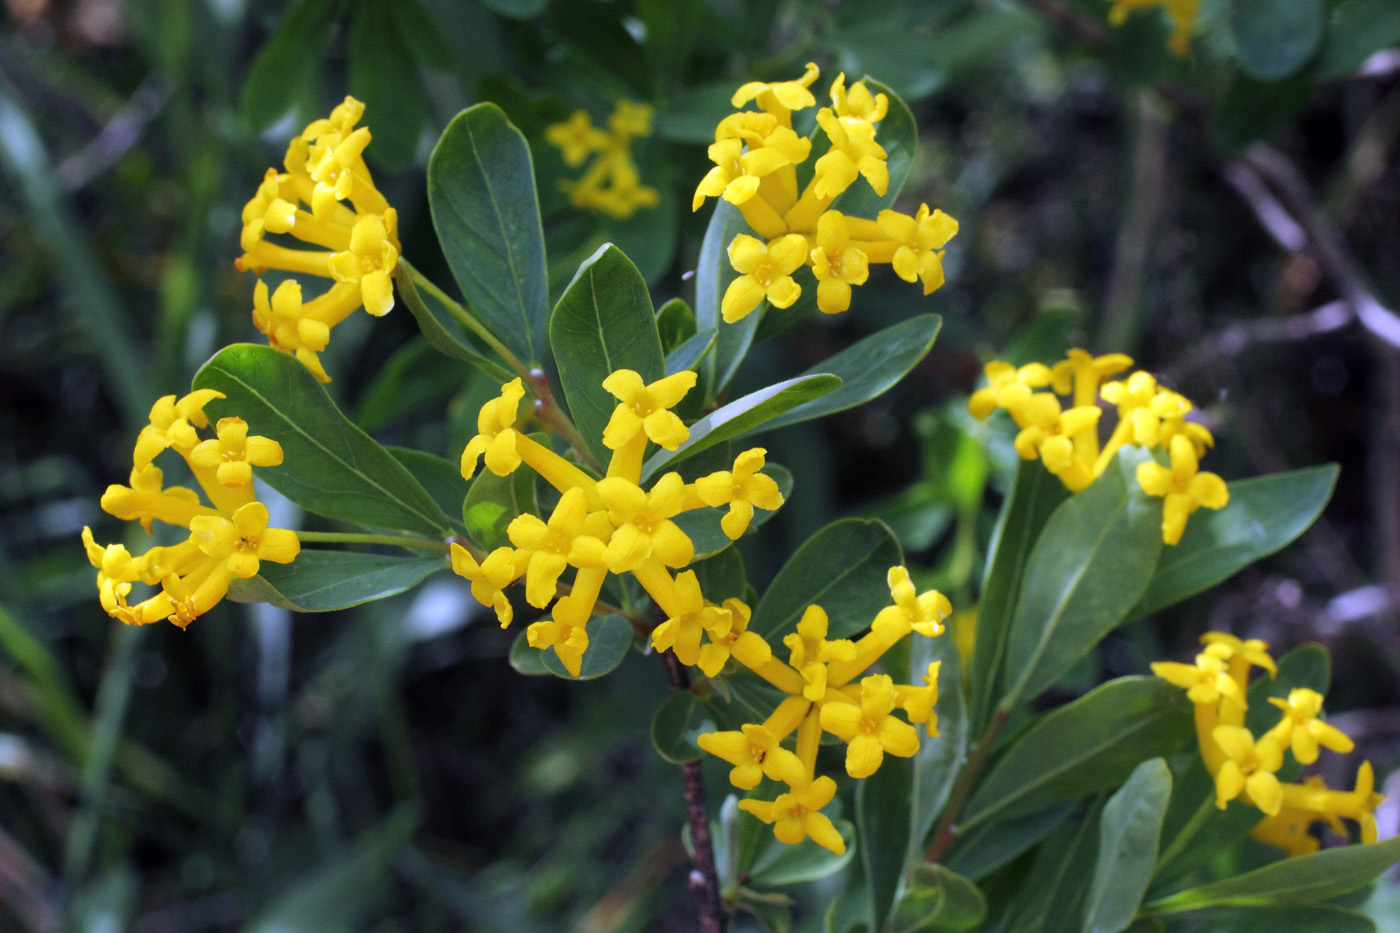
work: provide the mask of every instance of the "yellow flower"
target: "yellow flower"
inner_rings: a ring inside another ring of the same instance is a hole
[[[1348,792],[1328,789],[1324,786],[1287,784],[1282,786],[1282,806],[1290,810],[1313,813],[1320,818],[1345,818],[1359,823],[1363,843],[1375,842],[1378,834],[1373,810],[1387,798],[1374,792],[1374,774],[1370,761],[1364,761],[1358,770],[1355,790]]]
[[[518,552],[509,547],[500,547],[490,553],[479,564],[468,550],[454,542],[450,549],[452,571],[471,582],[471,594],[482,605],[494,609],[502,628],[507,627],[513,619],[513,609],[503,590],[526,572],[530,556],[528,551]]]
[[[926,724],[927,735],[939,736],[936,708],[939,693],[938,680],[941,668],[941,661],[929,662],[926,674],[922,678],[924,686],[906,685],[896,685],[897,703],[906,713],[911,723],[918,724]]]
[[[666,567],[685,567],[695,556],[692,542],[671,519],[682,511],[686,496],[685,483],[677,473],[667,473],[658,480],[650,491],[644,491],[634,483],[620,477],[610,477],[597,482],[598,493],[609,512],[609,518],[616,528],[603,555],[603,560],[611,572],[621,573],[633,570],[655,554]]]
[[[1168,44],[1177,56],[1184,56],[1189,49],[1191,36],[1200,6],[1200,0],[1112,0],[1113,6],[1109,14],[1109,22],[1116,26],[1124,22],[1130,12],[1162,6],[1174,27]]]
[[[660,446],[668,450],[675,450],[689,438],[689,429],[670,409],[679,403],[695,384],[698,376],[692,371],[682,371],[644,386],[639,374],[631,370],[622,369],[613,372],[603,381],[602,388],[620,400],[604,430],[603,444],[611,450],[618,450],[643,433]]]
[[[200,441],[196,428],[208,428],[208,422],[202,412],[203,406],[213,399],[226,397],[220,391],[206,389],[194,391],[177,400],[175,395],[164,396],[155,403],[149,413],[149,423],[138,435],[133,456],[135,467],[144,467],[165,449],[172,448],[182,455],[188,454]]]
[[[1225,809],[1227,802],[1243,795],[1267,815],[1276,815],[1283,804],[1283,789],[1275,774],[1282,765],[1282,746],[1274,736],[1267,734],[1257,740],[1245,727],[1221,725],[1213,729],[1212,738],[1227,757],[1215,776],[1217,808]]]
[[[564,493],[547,523],[532,514],[520,514],[509,523],[507,533],[512,543],[529,556],[526,576],[526,599],[529,605],[544,609],[555,596],[559,577],[567,566],[600,566],[604,543],[587,534],[588,505],[586,495],[581,489],[573,488]]]
[[[883,92],[873,96],[863,82],[858,81],[853,84],[848,92],[845,87],[845,75],[841,72],[831,86],[830,93],[833,109],[838,117],[851,118],[874,124],[884,118],[888,110],[888,98]]]
[[[881,609],[874,619],[870,628],[886,646],[891,646],[913,630],[926,637],[936,637],[944,631],[943,621],[952,613],[951,602],[935,589],[918,594],[905,566],[895,566],[888,571],[887,579],[894,605]]]
[[[1075,439],[1082,434],[1094,431],[1102,411],[1096,406],[1081,406],[1062,411],[1058,398],[1050,393],[1038,393],[1028,397],[1018,406],[1009,410],[1022,429],[1017,435],[1014,445],[1018,455],[1027,460],[1040,458],[1050,472],[1060,478],[1067,488],[1076,492],[1087,487],[1094,479],[1092,466],[1076,455]]]
[[[731,98],[731,105],[737,108],[755,100],[762,110],[775,116],[785,126],[791,126],[791,112],[815,106],[815,98],[808,89],[819,76],[819,69],[814,63],[808,62],[802,78],[778,83],[748,82],[741,86]]]
[[[865,252],[853,245],[845,217],[835,210],[828,210],[818,218],[815,248],[810,251],[810,261],[818,283],[817,302],[819,310],[827,314],[838,313],[846,310],[850,307],[852,285],[862,285],[867,281],[869,273],[868,258]]]
[[[692,211],[699,210],[706,198],[719,196],[736,205],[741,205],[757,195],[763,178],[792,163],[791,159],[778,148],[762,147],[744,150],[744,140],[737,138],[727,138],[709,145],[708,156],[715,164],[698,185],[692,201]]]
[[[733,471],[719,471],[698,479],[695,484],[696,494],[707,507],[718,507],[729,504],[729,511],[721,521],[721,528],[732,541],[741,537],[751,521],[755,507],[771,510],[781,507],[784,501],[776,481],[759,471],[765,465],[765,448],[752,448],[741,453],[735,460]]]
[[[830,802],[836,791],[836,784],[830,777],[822,776],[807,784],[793,786],[792,792],[781,794],[775,801],[741,800],[737,806],[773,826],[775,837],[786,844],[796,844],[809,837],[818,844],[837,854],[845,852],[844,842],[832,823],[820,810]]]
[[[1229,674],[1225,659],[1220,651],[1209,649],[1196,655],[1195,663],[1191,665],[1174,662],[1155,662],[1150,665],[1153,673],[1176,686],[1186,689],[1188,698],[1192,703],[1212,705],[1220,701],[1222,697],[1232,701],[1242,708],[1246,702],[1242,688]]]
[[[872,124],[853,117],[838,117],[830,108],[822,108],[817,115],[817,121],[831,142],[831,149],[816,162],[816,195],[825,200],[833,199],[845,190],[858,175],[863,176],[877,195],[883,196],[888,188],[889,176],[885,150],[875,141],[876,129]]]
[[[726,322],[733,323],[748,315],[766,298],[775,308],[787,308],[800,297],[801,289],[790,275],[804,264],[808,253],[806,237],[794,234],[782,236],[765,245],[762,241],[741,234],[729,245],[728,254],[732,267],[742,274],[730,283],[722,300],[721,313]]]
[[[796,755],[778,744],[779,739],[765,725],[745,724],[737,731],[727,731],[701,734],[695,740],[701,749],[735,766],[730,772],[730,782],[740,790],[749,790],[756,786],[764,776],[790,784],[802,782],[805,778],[805,770]]]
[[[568,615],[560,611],[570,608],[564,599],[559,601],[554,610],[552,619],[545,619],[530,625],[527,631],[527,641],[531,646],[541,650],[552,647],[560,661],[569,673],[576,677],[580,675],[582,658],[589,645],[589,639],[586,628],[589,614]]]
[[[1269,702],[1283,710],[1282,720],[1269,733],[1284,747],[1290,746],[1297,761],[1302,764],[1310,764],[1317,760],[1320,745],[1341,753],[1348,753],[1354,749],[1354,742],[1337,728],[1316,718],[1321,712],[1323,697],[1315,691],[1304,688],[1290,690],[1287,700],[1271,697]]]
[[[590,116],[586,111],[580,109],[574,111],[566,122],[551,125],[545,129],[546,140],[559,149],[566,164],[572,167],[577,167],[593,152],[603,149],[607,143],[607,135],[593,126]]]
[[[597,210],[621,219],[629,218],[639,207],[651,207],[659,203],[659,193],[653,188],[640,184],[640,176],[630,152],[632,138],[650,135],[653,107],[621,99],[608,121],[608,133],[594,128],[588,114],[581,110],[575,111],[567,122],[550,125],[545,132],[546,140],[561,150],[566,165],[579,166],[591,153],[597,153],[597,158],[578,181],[560,180],[559,187],[568,193],[572,206]]]
[[[207,556],[224,559],[229,573],[242,579],[257,575],[261,559],[279,563],[290,563],[300,551],[300,542],[294,531],[267,527],[268,511],[262,503],[254,501],[237,509],[230,520],[220,516],[195,516],[190,523],[191,537]]]
[[[723,638],[728,634],[732,616],[724,608],[706,602],[694,571],[685,571],[675,576],[672,615],[652,631],[652,645],[659,651],[672,650],[679,661],[687,666],[695,666],[700,662],[702,634],[708,632],[714,637]]]
[[[514,427],[519,403],[524,396],[522,379],[517,378],[503,386],[499,397],[484,404],[478,413],[478,434],[469,441],[461,456],[460,471],[464,479],[470,479],[475,473],[478,460],[484,455],[486,466],[498,476],[506,476],[519,466],[521,458],[515,446],[519,436]]]
[[[1032,394],[1031,390],[1049,385],[1052,379],[1052,371],[1043,364],[1033,363],[1017,368],[1008,363],[1000,361],[991,361],[985,365],[984,372],[988,381],[988,385],[974,392],[969,400],[969,409],[973,416],[979,420],[984,419],[999,407],[1010,409],[1024,403]]]
[[[252,466],[269,467],[280,465],[283,460],[283,450],[276,441],[260,436],[248,437],[248,426],[242,418],[221,418],[216,427],[217,438],[201,442],[190,452],[189,459],[194,468],[215,473],[218,483],[227,487],[242,486],[252,482]]]
[[[392,279],[399,255],[396,233],[396,213],[391,207],[383,217],[373,214],[361,215],[353,227],[349,249],[332,255],[328,261],[331,275],[339,282],[358,283],[365,310],[376,317],[386,314],[394,306]]]
[[[942,250],[959,229],[957,221],[939,209],[931,211],[924,203],[913,218],[892,210],[882,210],[877,217],[879,228],[892,240],[899,244],[893,256],[893,269],[900,278],[908,282],[921,281],[926,296],[944,284]]]
[[[878,769],[886,752],[901,757],[912,757],[920,748],[917,733],[912,726],[892,716],[898,697],[890,675],[870,675],[862,680],[859,705],[849,702],[825,702],[819,713],[822,728],[847,742],[846,769],[851,778],[867,778]]]
[[[1179,542],[1189,516],[1201,506],[1217,510],[1228,504],[1228,489],[1222,478],[1210,472],[1198,472],[1198,460],[1194,447],[1186,436],[1178,435],[1172,438],[1170,449],[1170,468],[1151,462],[1140,464],[1137,470],[1137,479],[1144,492],[1151,496],[1165,497],[1162,528],[1164,543],[1174,545]]]
[[[828,674],[827,663],[851,661],[856,655],[856,645],[848,639],[827,640],[828,616],[820,606],[814,604],[807,607],[794,632],[784,637],[784,645],[790,649],[790,666],[799,672],[803,680],[803,696],[812,703],[822,700],[827,693]]]
[[[1073,348],[1068,351],[1067,359],[1056,364],[1052,370],[1052,384],[1055,392],[1062,395],[1072,395],[1076,406],[1096,404],[1098,389],[1104,379],[1130,367],[1133,362],[1132,357],[1119,353],[1111,353],[1096,357],[1082,349]]]
[[[771,657],[771,650],[761,636],[746,631],[752,612],[748,605],[735,597],[724,600],[722,611],[727,614],[727,621],[707,629],[708,643],[700,649],[698,665],[706,676],[713,677],[719,673],[731,657],[739,658],[744,663],[760,666]]]

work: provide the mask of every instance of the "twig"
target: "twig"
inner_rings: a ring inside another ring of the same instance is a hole
[[[170,96],[170,89],[154,79],[148,78],[131,96],[126,103],[84,148],[64,159],[55,169],[55,175],[66,190],[75,191],[84,187],[100,174],[112,166],[137,143],[146,127],[159,113]]]
[[[704,933],[724,933],[726,920],[720,893],[701,765],[696,761],[681,765],[683,785],[694,857],[688,883],[697,903],[699,929]],[[660,655],[666,670],[669,685],[673,693],[688,689],[688,678],[684,669],[672,651],[663,651]]]
[[[1195,348],[1183,356],[1180,362],[1162,373],[1169,384],[1181,384],[1186,376],[1222,359],[1236,356],[1256,346],[1299,341],[1340,329],[1353,321],[1355,316],[1350,305],[1339,299],[1305,313],[1279,318],[1267,318],[1234,324],[1200,341]]]
[[[996,738],[1009,717],[1005,711],[998,707],[974,754],[962,771],[952,792],[951,798],[938,825],[924,859],[925,863],[936,863],[956,841],[959,835],[959,829],[956,822],[977,778],[989,755]]]
[[[1135,124],[1132,183],[1115,244],[1115,260],[1106,295],[1101,333],[1103,346],[1133,353],[1138,339],[1143,284],[1152,247],[1159,238],[1155,235],[1163,198],[1162,178],[1166,175],[1166,123],[1159,114],[1159,99],[1149,91],[1138,95]]]

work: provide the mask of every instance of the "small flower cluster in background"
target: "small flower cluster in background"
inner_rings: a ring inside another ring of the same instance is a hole
[[[577,109],[567,121],[549,126],[545,133],[546,140],[560,150],[566,164],[571,167],[579,167],[591,156],[596,156],[579,180],[562,180],[560,185],[574,207],[602,212],[618,219],[630,218],[638,209],[655,207],[659,199],[658,190],[640,183],[640,174],[631,154],[632,140],[651,135],[653,108],[648,105],[620,99],[604,130],[594,126],[588,112]]]
[[[802,292],[792,275],[808,265],[817,281],[817,307],[824,313],[838,313],[849,309],[852,287],[866,283],[871,263],[890,263],[900,279],[921,283],[926,296],[943,284],[942,250],[958,230],[957,221],[923,204],[914,216],[883,209],[876,218],[849,216],[832,208],[837,198],[862,176],[877,196],[886,194],[889,182],[886,151],[876,140],[878,123],[887,116],[889,101],[884,93],[873,94],[860,80],[847,89],[841,73],[829,89],[832,106],[819,109],[815,119],[830,146],[814,163],[812,177],[799,193],[797,169],[813,154],[813,139],[798,136],[792,126],[792,114],[817,104],[809,89],[819,76],[817,65],[809,63],[802,79],[775,83],[751,82],[740,87],[730,102],[737,108],[753,102],[761,109],[736,112],[720,121],[708,155],[715,164],[696,189],[692,210],[698,210],[707,197],[721,197],[736,206],[758,238],[738,234],[727,249],[732,267],[741,274],[727,287],[720,312],[730,324],[748,315],[766,299],[777,309],[791,306]]]
[[[983,420],[998,408],[1007,410],[1019,428],[1014,447],[1024,460],[1038,459],[1073,493],[1088,487],[1112,461],[1120,448],[1130,443],[1166,452],[1170,466],[1148,462],[1138,467],[1137,480],[1146,494],[1164,499],[1163,541],[1172,546],[1179,542],[1189,516],[1201,506],[1218,510],[1228,503],[1228,487],[1218,475],[1198,470],[1199,459],[1215,441],[1206,426],[1186,419],[1195,406],[1178,393],[1160,386],[1152,374],[1140,370],[1119,381],[1107,379],[1132,367],[1132,359],[1122,354],[1092,355],[1081,349],[1070,349],[1066,359],[1050,367],[1035,362],[1018,368],[998,360],[985,365],[988,385],[975,392],[968,403],[973,416]],[[1116,407],[1118,421],[1105,444],[1099,442],[1100,399]]]
[[[1284,783],[1277,776],[1289,749],[1299,764],[1307,765],[1317,761],[1320,746],[1343,754],[1354,750],[1353,740],[1319,718],[1324,697],[1312,689],[1291,689],[1286,700],[1272,697],[1268,701],[1282,711],[1278,723],[1257,737],[1245,725],[1249,673],[1256,666],[1275,676],[1277,669],[1264,641],[1243,640],[1225,633],[1211,632],[1202,637],[1205,647],[1192,664],[1161,662],[1152,664],[1154,674],[1185,690],[1195,709],[1195,720],[1201,756],[1216,785],[1216,805],[1223,810],[1229,801],[1237,799],[1256,807],[1266,816],[1253,832],[1254,838],[1295,855],[1317,851],[1320,843],[1308,830],[1322,822],[1339,835],[1347,836],[1342,818],[1358,823],[1362,841],[1369,844],[1378,838],[1374,810],[1386,798],[1374,793],[1374,774],[1369,760],[1361,763],[1353,792],[1329,789],[1321,778],[1314,776],[1301,783]]]
[[[1112,7],[1109,13],[1109,22],[1115,26],[1121,25],[1131,12],[1159,7],[1163,9],[1172,25],[1172,34],[1169,40],[1170,47],[1177,56],[1184,56],[1188,52],[1192,33],[1199,10],[1201,0],[1111,0]]]
[[[201,438],[197,429],[210,427],[201,409],[221,392],[200,389],[177,400],[173,394],[156,402],[134,448],[130,486],[110,485],[100,500],[103,510],[124,521],[137,521],[151,534],[154,521],[190,530],[187,540],[170,547],[156,546],[135,557],[122,544],[98,545],[87,526],[81,535],[90,562],[98,569],[97,582],[101,605],[109,615],[127,624],[142,625],[165,618],[183,628],[225,597],[232,579],[256,576],[262,560],[288,564],[301,551],[296,532],[268,527],[268,509],[254,498],[252,467],[279,466],[284,455],[278,442],[248,433],[248,425],[237,416],[218,420],[213,438]],[[167,447],[182,456],[212,506],[204,504],[194,489],[164,485],[164,472],[152,462]],[[136,604],[129,602],[132,585],[138,583],[160,587],[159,592]]]
[[[305,301],[301,283],[288,277],[272,292],[260,277],[255,291],[253,322],[275,348],[294,354],[321,382],[331,382],[317,355],[327,347],[331,329],[361,307],[375,317],[387,313],[394,305],[392,278],[400,255],[396,213],[376,187],[362,156],[372,137],[367,127],[354,128],[364,112],[364,104],[349,96],[325,118],[314,121],[290,143],[284,161],[284,174],[269,168],[255,196],[243,207],[241,245],[244,252],[236,261],[237,269],[261,275],[269,269],[330,279],[335,283],[319,296]],[[321,250],[295,249],[270,241],[268,235],[287,235]]]

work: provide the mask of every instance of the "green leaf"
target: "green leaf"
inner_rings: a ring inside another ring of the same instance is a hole
[[[1143,759],[1174,754],[1193,736],[1192,708],[1182,690],[1156,677],[1124,677],[1100,686],[1084,696],[1039,718],[1014,742],[977,787],[959,824],[964,831],[993,818],[1006,821],[1072,798],[1118,786]]]
[[[201,368],[192,381],[195,389],[215,389],[225,394],[204,407],[211,420],[238,415],[249,424],[250,433],[271,438],[281,444],[285,457],[282,466],[258,470],[258,477],[308,511],[336,520],[384,528],[413,530],[440,538],[451,533],[452,523],[422,485],[391,454],[347,419],[338,409],[315,378],[294,357],[266,346],[236,344],[221,351]]]
[[[513,19],[524,20],[535,18],[545,11],[548,5],[548,0],[482,0],[484,6],[502,16]]]
[[[390,9],[396,29],[416,60],[435,69],[450,70],[453,66],[453,51],[444,36],[441,26],[419,0],[401,0],[387,5]]]
[[[1393,838],[1367,845],[1352,845],[1284,859],[1245,873],[1187,890],[1146,905],[1146,911],[1161,914],[1219,906],[1269,904],[1311,904],[1336,898],[1366,886],[1400,858],[1400,837]]]
[[[546,676],[553,674],[544,664],[545,651],[531,647],[528,642],[527,632],[522,629],[513,641],[508,656],[508,660],[511,666],[516,672],[525,676]]]
[[[939,864],[920,864],[914,870],[911,883],[898,900],[888,928],[891,933],[957,933],[978,928],[987,916],[987,901],[980,889],[968,879]]]
[[[694,313],[682,299],[672,297],[656,310],[656,324],[663,349],[668,356],[683,343],[697,334],[697,325]]]
[[[543,666],[551,674],[569,680],[590,680],[603,676],[616,668],[632,648],[634,634],[630,623],[620,615],[615,613],[604,616],[595,616],[588,624],[589,645],[583,656],[579,676],[574,678],[559,660],[552,647],[540,653]]]
[[[887,391],[900,381],[930,350],[942,324],[941,316],[930,314],[910,319],[875,333],[801,374],[808,377],[825,372],[843,380],[840,388],[823,397],[795,408],[765,424],[764,431],[819,418],[863,404]]]
[[[1340,470],[1336,465],[1326,465],[1229,483],[1230,501],[1221,511],[1199,510],[1192,516],[1178,545],[1163,548],[1155,575],[1131,616],[1145,616],[1218,584],[1251,563],[1286,546],[1313,524],[1330,498]]]
[[[462,478],[459,465],[445,458],[412,448],[386,447],[385,449],[419,481],[449,518],[461,513],[469,488],[467,481]]]
[[[844,869],[856,852],[855,829],[849,820],[833,819],[833,824],[845,843],[845,851],[838,855],[807,838],[797,845],[788,845],[771,838],[771,831],[759,826],[769,837],[768,844],[758,854],[748,872],[750,884],[757,887],[777,887],[808,882],[832,875]]]
[[[538,514],[539,508],[535,497],[534,471],[523,464],[506,477],[497,476],[488,469],[481,470],[473,481],[462,505],[463,518],[469,535],[484,548],[493,549],[509,544],[507,529],[512,520],[522,514]]]
[[[1052,685],[1124,619],[1143,594],[1155,570],[1161,547],[1161,501],[1144,495],[1135,479],[1136,466],[1150,458],[1141,448],[1124,448],[1092,485],[1060,505],[1050,517],[1027,562],[1024,579],[1007,637],[1007,679],[1012,685],[998,708],[1009,711],[1016,702],[1031,699]]]
[[[697,370],[702,361],[717,343],[717,333],[708,330],[691,336],[675,347],[666,357],[666,375],[672,375],[678,372],[689,370]]]
[[[775,577],[755,609],[749,628],[775,644],[795,628],[806,607],[817,603],[829,614],[828,639],[845,638],[868,627],[878,610],[891,603],[887,576],[890,568],[902,564],[903,556],[896,540],[883,523],[844,518],[826,526],[806,541],[791,557]]]
[[[601,387],[604,380],[615,371],[627,368],[638,373],[645,385],[662,378],[666,367],[651,300],[645,281],[630,260],[617,248],[608,243],[583,264],[553,311],[549,327],[550,343],[571,414],[597,461],[605,464],[612,452],[603,445],[602,434],[619,400]]]
[[[690,568],[695,572],[702,591],[711,602],[719,603],[728,598],[743,598],[746,587],[746,577],[743,559],[736,548],[728,548],[708,558],[694,562]]]
[[[297,612],[319,612],[337,610],[398,594],[415,586],[429,575],[447,567],[445,555],[431,557],[386,555],[358,552],[304,549],[290,564],[261,563],[259,574],[246,580],[236,579],[230,584],[229,599],[243,603],[264,602]]]
[[[1234,74],[1223,92],[1218,95],[1211,117],[1210,136],[1215,145],[1227,155],[1241,152],[1257,141],[1270,139],[1292,124],[1296,116],[1312,97],[1314,90],[1313,82],[1301,74],[1284,80],[1267,82],[1258,81],[1241,74]]]
[[[673,764],[683,764],[701,759],[703,754],[695,740],[699,734],[716,730],[716,726],[705,705],[690,690],[682,690],[670,695],[657,709],[651,721],[650,735],[654,748],[665,760]]]
[[[889,184],[883,196],[877,195],[863,178],[859,179],[837,198],[832,207],[845,215],[868,218],[875,218],[881,210],[893,207],[912,169],[918,150],[918,136],[917,123],[904,100],[882,82],[866,76],[862,79],[872,94],[885,93],[889,101],[887,114],[877,127],[876,141],[887,151],[886,165],[889,172]],[[854,82],[848,79],[848,87]]]
[[[1263,81],[1272,81],[1294,74],[1311,58],[1321,42],[1324,25],[1324,0],[1290,0],[1286,3],[1279,3],[1274,0],[1231,0],[1229,20],[1241,69],[1251,77]]]
[[[921,854],[936,820],[946,802],[965,757],[968,741],[967,714],[962,689],[962,677],[960,660],[951,632],[935,638],[913,637],[908,683],[920,685],[930,662],[941,661],[938,679],[938,698],[936,706],[938,737],[930,737],[921,728],[920,749],[913,759],[913,806],[911,810],[911,856]]]
[[[548,301],[544,243],[529,147],[524,137],[494,104],[482,103],[463,111],[447,126],[428,163],[428,194],[435,227],[445,255],[462,292],[477,317],[522,363],[537,364],[545,352]]]
[[[672,468],[679,462],[715,445],[751,432],[761,425],[798,406],[833,392],[841,386],[841,379],[825,373],[790,379],[748,394],[718,409],[691,425],[689,439],[673,451],[657,450],[643,465],[641,478],[644,482],[664,468]]]
[[[1086,933],[1119,933],[1132,923],[1152,875],[1157,856],[1162,824],[1172,789],[1171,772],[1163,758],[1152,758],[1139,765],[1124,784],[1108,801],[1101,815],[1098,859],[1088,897],[1082,930]]]
[[[970,673],[970,731],[977,735],[985,731],[997,702],[1005,688],[1004,662],[1008,632],[1013,611],[1022,588],[1026,563],[1045,523],[1068,495],[1064,485],[1037,461],[1021,461],[1018,465],[1011,489],[1003,503],[988,549],[989,556],[981,587],[973,655]]]
[[[1081,817],[1061,824],[1051,836],[1042,843],[1024,880],[1013,891],[1001,928],[1007,930],[1034,930],[1038,933],[1066,933],[1078,931],[1083,899],[1088,889],[1097,855],[1101,801],[1095,801]]]
[[[79,771],[91,752],[91,729],[85,711],[65,669],[47,645],[35,636],[12,614],[0,607],[0,659],[4,659],[6,678],[18,691],[23,683],[28,685],[26,700],[30,711],[42,726],[53,744]]]
[[[253,128],[260,129],[268,126],[290,109],[287,88],[301,85],[312,72],[324,45],[337,5],[333,0],[300,0],[287,11],[272,36],[260,50],[249,69],[240,96],[240,113]]]
[[[887,755],[877,772],[859,782],[856,791],[856,815],[857,847],[870,894],[871,930],[881,930],[894,905],[894,900],[902,882],[909,845],[911,805],[911,767],[907,761]]]
[[[696,270],[696,295],[695,312],[698,330],[711,330],[717,334],[714,351],[704,360],[703,377],[716,399],[722,395],[752,343],[761,315],[757,310],[734,324],[724,322],[721,313],[722,298],[729,285],[738,274],[728,261],[728,248],[736,235],[750,232],[742,214],[729,202],[718,199],[702,242]]]
[[[382,363],[360,395],[353,413],[353,420],[363,430],[372,434],[393,424],[405,422],[412,415],[431,406],[439,411],[445,400],[461,388],[465,372],[457,361],[434,351],[426,339],[413,338],[400,346]]]
[[[1333,906],[1302,906],[1274,907],[1252,904],[1248,906],[1209,908],[1152,918],[1166,921],[1164,929],[1171,933],[1208,930],[1212,933],[1271,933],[1276,930],[1291,933],[1376,933],[1376,921],[1365,915]]]
[[[1345,76],[1357,68],[1374,53],[1395,44],[1400,38],[1400,7],[1390,0],[1343,0],[1333,6],[1323,46],[1314,68],[1313,76],[1318,80],[1328,80]]]
[[[980,880],[1031,848],[1054,831],[1076,808],[1074,801],[1057,805],[1026,816],[1004,821],[989,822],[960,833],[958,840],[950,850],[944,862],[950,868],[975,881]]]

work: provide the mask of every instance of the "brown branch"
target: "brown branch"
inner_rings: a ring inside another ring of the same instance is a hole
[[[1008,719],[1008,713],[998,707],[987,730],[978,744],[976,751],[959,776],[950,800],[938,825],[924,859],[926,863],[936,863],[958,839],[959,831],[956,821],[971,792],[974,783],[986,762],[996,738]]]
[[[1267,318],[1234,324],[1203,340],[1177,363],[1162,374],[1169,384],[1183,384],[1186,376],[1221,360],[1236,356],[1257,346],[1300,341],[1337,330],[1352,322],[1355,316],[1350,305],[1339,299],[1308,312],[1280,318]]]
[[[681,765],[683,786],[694,857],[688,885],[696,899],[700,933],[725,933],[726,919],[720,891],[701,765],[696,761]],[[673,693],[688,689],[688,678],[685,670],[673,652],[668,650],[660,653],[667,674],[668,682]]]

